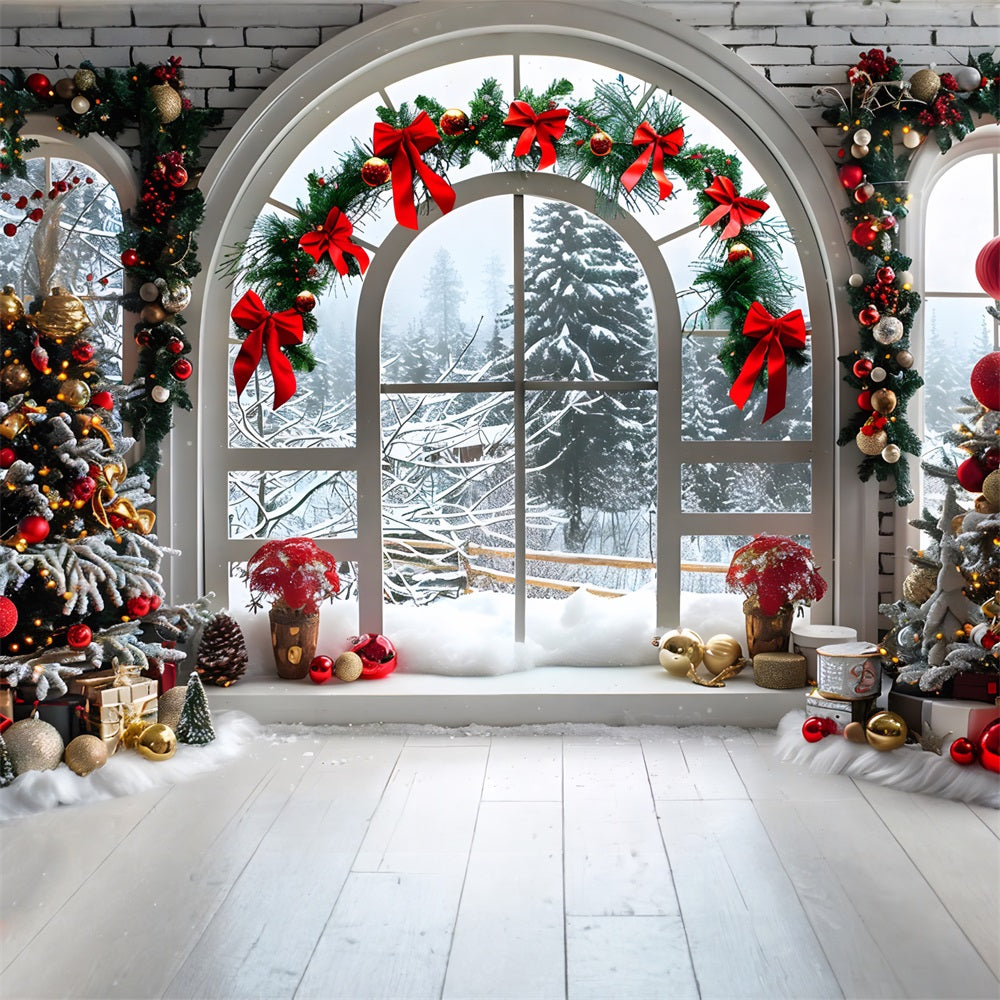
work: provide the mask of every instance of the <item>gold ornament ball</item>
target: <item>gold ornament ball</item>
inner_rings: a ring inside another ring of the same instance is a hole
[[[167,313],[176,314],[187,308],[191,300],[191,286],[182,282],[163,291],[161,298],[162,307]]]
[[[908,728],[904,719],[898,713],[887,711],[881,711],[870,717],[866,724],[865,733],[867,741],[874,749],[881,751],[890,751],[903,745],[907,739]]]
[[[77,90],[82,91],[90,91],[96,84],[96,74],[90,69],[83,68],[76,71],[73,77],[73,82]]]
[[[888,438],[885,431],[879,430],[869,436],[859,431],[856,437],[856,442],[857,446],[862,453],[872,456],[879,455],[888,443]]]
[[[884,415],[889,415],[896,409],[897,403],[897,397],[894,391],[884,388],[874,391],[871,397],[871,403],[873,410]]]
[[[91,391],[86,382],[78,379],[68,379],[62,383],[57,396],[58,400],[77,410],[83,409],[89,402],[91,397]]]
[[[693,666],[691,659],[687,656],[681,653],[675,653],[668,649],[660,647],[659,656],[659,662],[667,672],[674,676],[681,677],[686,677],[689,671]]]
[[[5,329],[10,329],[24,316],[25,310],[22,302],[16,293],[13,285],[5,284],[0,292],[0,321]]]
[[[4,736],[15,775],[19,775],[32,770],[44,771],[56,768],[62,760],[64,751],[63,741],[58,731],[51,725],[33,716],[14,723],[5,731]]]
[[[154,761],[164,761],[174,756],[177,748],[177,739],[173,729],[161,723],[155,723],[144,728],[135,747],[136,751],[146,759]]]
[[[363,662],[357,654],[351,651],[346,651],[338,656],[334,665],[334,674],[340,681],[351,682],[357,680],[363,671]]]
[[[173,730],[177,728],[188,688],[183,685],[172,687],[159,696],[157,704],[157,721]]]
[[[159,303],[148,303],[142,309],[140,313],[140,317],[143,322],[154,325],[161,323],[167,318],[167,312]]]
[[[167,124],[177,119],[180,115],[183,109],[182,99],[179,93],[169,84],[153,85],[150,90],[159,119],[163,124]]]
[[[850,742],[863,744],[867,742],[866,731],[864,725],[857,721],[852,721],[845,725],[843,733],[844,737]]]
[[[937,573],[932,569],[925,567],[917,567],[909,572],[904,579],[902,588],[904,598],[914,604],[922,604],[936,591],[937,581]]]
[[[704,644],[700,636],[694,631],[684,628],[678,628],[663,635],[660,640],[661,656],[662,663],[662,651],[666,650],[672,654],[686,657],[692,665],[697,666],[701,661],[704,654]]]
[[[902,368],[907,370],[911,368],[914,360],[910,351],[905,350],[901,350],[895,354],[896,363]]]
[[[365,161],[361,168],[361,179],[368,187],[378,187],[387,182],[391,175],[389,164],[384,160],[378,157],[372,157]]]
[[[44,297],[40,309],[29,317],[29,321],[39,334],[46,337],[66,339],[80,334],[91,325],[83,303],[78,297],[60,287],[52,287],[51,293]]]
[[[81,94],[77,94],[70,102],[70,107],[73,112],[79,115],[86,114],[90,109],[91,105],[89,99],[85,96]]]
[[[5,391],[12,394],[21,392],[28,386],[31,380],[30,372],[26,366],[18,362],[14,362],[4,366],[0,373],[0,383]]]
[[[914,73],[909,80],[910,92],[915,99],[927,103],[931,102],[937,95],[941,88],[941,79],[935,71],[929,68],[925,68]]]
[[[73,79],[69,77],[60,79],[56,82],[53,89],[57,97],[63,100],[69,100],[75,95],[77,89]]]
[[[467,131],[469,127],[469,119],[466,113],[460,109],[451,108],[445,111],[439,121],[439,127],[442,134],[449,137],[456,137]]]
[[[72,740],[66,747],[64,756],[65,762],[70,769],[78,775],[85,776],[104,766],[109,757],[107,745],[95,735],[83,734]]]
[[[717,675],[727,668],[735,664],[742,654],[742,648],[739,640],[729,634],[718,634],[709,638],[704,645],[703,660],[707,668],[713,675]]]
[[[985,478],[981,489],[982,494],[991,505],[995,508],[1000,507],[1000,469],[995,469],[988,474]]]
[[[1000,512],[1000,506],[991,503],[984,495],[979,495],[974,502],[974,510],[979,513],[988,514],[994,514]]]

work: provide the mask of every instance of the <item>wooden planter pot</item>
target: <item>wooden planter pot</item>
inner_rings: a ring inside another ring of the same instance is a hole
[[[775,615],[769,616],[764,614],[756,603],[746,600],[743,607],[746,618],[746,632],[749,658],[759,653],[785,652],[788,650],[794,613],[794,607],[790,604],[783,605]]]
[[[305,614],[300,610],[274,606],[269,611],[272,645],[278,676],[285,679],[304,679],[308,674],[310,664],[316,653],[320,614]]]

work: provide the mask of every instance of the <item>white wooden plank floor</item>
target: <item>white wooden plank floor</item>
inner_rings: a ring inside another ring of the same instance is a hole
[[[997,998],[1000,994],[1000,824],[996,812],[832,776],[817,776],[773,759],[769,732],[574,727],[562,736],[520,730],[483,735],[343,731],[259,742],[239,761],[187,784],[89,806],[61,809],[0,826],[0,998],[23,998],[445,998],[449,1000],[618,1000],[703,997]]]

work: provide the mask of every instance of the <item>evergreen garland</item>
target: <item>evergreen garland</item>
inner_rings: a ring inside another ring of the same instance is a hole
[[[54,112],[63,130],[79,136],[97,134],[114,140],[128,127],[138,128],[142,199],[127,218],[125,231],[119,237],[121,252],[136,251],[135,264],[124,264],[131,288],[122,299],[124,308],[138,313],[146,304],[137,293],[142,283],[156,283],[164,295],[182,296],[200,270],[195,236],[204,216],[204,199],[196,184],[201,158],[200,145],[207,131],[221,121],[221,110],[195,109],[179,95],[182,84],[179,57],[152,68],[140,64],[125,70],[97,68],[85,61],[72,79],[64,81],[66,97],[59,97],[42,74],[25,75],[19,68],[0,74],[0,176],[26,177],[24,157],[38,142],[20,137],[28,112]],[[160,322],[139,322],[134,333],[141,349],[123,412],[136,437],[143,436],[145,449],[134,470],[154,477],[161,460],[160,444],[172,426],[172,406],[192,407],[186,388],[191,344],[183,332],[184,318],[171,312]],[[179,109],[174,119],[162,112],[153,89],[166,86],[175,93]],[[160,386],[170,394],[164,402],[155,401],[151,392]],[[178,168],[187,174],[187,182],[176,183],[183,174],[169,174]],[[72,107],[77,96],[87,99]]]
[[[901,507],[913,502],[907,455],[920,455],[920,442],[905,417],[908,402],[923,383],[909,355],[909,336],[921,300],[907,271],[913,261],[898,250],[898,222],[909,213],[906,175],[913,154],[925,137],[933,135],[942,153],[974,130],[976,116],[1000,117],[1000,66],[989,53],[969,58],[970,84],[979,73],[978,83],[962,92],[955,76],[922,69],[905,81],[902,66],[878,48],[861,54],[859,62],[847,71],[852,93],[848,102],[833,88],[824,88],[819,95],[828,106],[822,116],[844,132],[838,156],[840,180],[851,202],[841,213],[852,231],[847,245],[859,265],[845,292],[859,324],[859,347],[839,358],[844,370],[843,379],[858,395],[858,408],[843,426],[837,444],[861,443],[877,416],[869,402],[872,393],[886,387],[895,394],[896,404],[881,428],[887,447],[880,453],[865,455],[857,470],[861,480],[893,481],[891,493]],[[863,311],[874,306],[880,318],[895,317],[902,325],[902,337],[888,344],[877,339],[878,327]],[[879,382],[871,378],[871,367],[886,373]],[[858,144],[858,133],[868,133],[871,141]],[[902,142],[903,152],[896,154],[896,138]]]
[[[557,172],[594,187],[597,212],[607,217],[645,205],[655,211],[662,207],[659,184],[649,164],[630,191],[622,185],[622,175],[643,155],[646,144],[632,144],[638,127],[645,122],[661,137],[684,127],[681,105],[669,95],[652,92],[642,96],[619,76],[616,81],[596,83],[593,96],[573,101],[571,82],[559,79],[539,94],[525,87],[516,96],[537,114],[559,108],[569,111],[562,137],[554,140]],[[299,293],[323,294],[341,277],[325,257],[318,262],[298,248],[301,236],[322,226],[331,208],[339,208],[356,228],[391,199],[391,186],[368,187],[361,178],[361,168],[372,155],[371,144],[355,140],[333,169],[308,174],[306,197],[295,202],[296,217],[263,215],[246,241],[232,248],[221,266],[222,273],[253,287],[271,313],[294,308]],[[749,305],[758,300],[775,317],[785,311],[795,288],[782,264],[781,241],[790,239],[785,224],[759,221],[744,227],[735,237],[722,238],[727,218],[712,225],[697,267],[696,285],[704,296],[704,320],[723,322],[728,333],[719,356],[730,381],[736,378],[756,341],[741,335]],[[473,154],[483,155],[499,170],[536,170],[542,155],[537,141],[526,156],[515,157],[512,151],[523,129],[504,124],[509,106],[496,79],[486,79],[469,100],[465,128],[454,135],[439,130],[440,141],[423,155],[428,166],[441,176],[470,164]],[[742,193],[742,165],[737,154],[705,145],[690,145],[685,135],[678,153],[664,156],[664,171],[693,192],[697,219],[702,220],[719,205],[704,191],[718,175],[729,178],[740,197],[763,199],[766,189]],[[397,108],[378,107],[379,120],[398,129],[406,128],[423,111],[435,122],[455,109],[423,94]],[[310,370],[315,362],[306,345],[282,348],[296,370]],[[602,132],[611,138],[611,150],[600,156],[591,145],[591,138]],[[798,368],[808,362],[806,350],[788,349],[787,363]],[[305,333],[315,333],[316,321],[307,310],[302,312]],[[348,279],[361,276],[357,260],[347,255]],[[753,387],[755,392],[766,387],[766,369]],[[235,328],[236,337],[246,337],[246,331]]]

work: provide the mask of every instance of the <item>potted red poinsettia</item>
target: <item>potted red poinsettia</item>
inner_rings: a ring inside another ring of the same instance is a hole
[[[759,535],[734,553],[726,578],[727,589],[743,594],[748,648],[751,657],[757,653],[787,651],[793,617],[796,609],[822,598],[828,587],[816,566],[810,549],[785,536]]]
[[[319,626],[319,604],[339,593],[340,583],[334,557],[317,546],[311,538],[295,537],[267,542],[253,555],[247,566],[246,577],[251,593],[251,609],[256,612],[262,607],[261,596],[267,595],[273,598],[270,616],[272,644],[278,675],[287,679],[300,679],[307,676],[310,662],[315,657]]]

